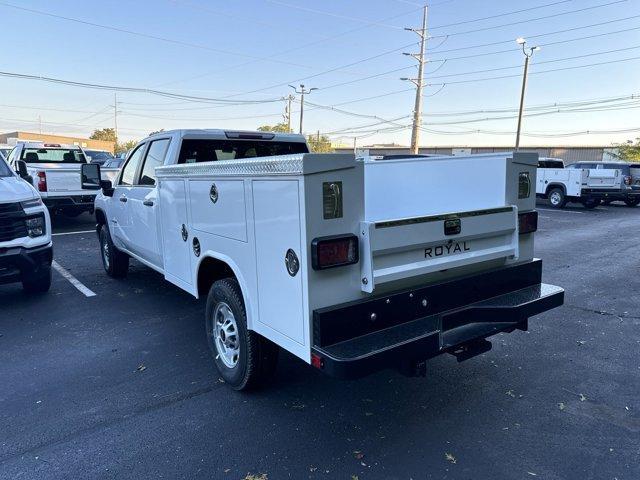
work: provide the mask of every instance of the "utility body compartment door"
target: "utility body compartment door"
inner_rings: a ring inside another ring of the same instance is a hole
[[[167,280],[192,293],[194,289],[192,284],[191,261],[190,257],[192,249],[191,244],[193,235],[188,229],[188,216],[186,196],[186,181],[181,179],[167,179],[159,183],[158,189],[160,200],[160,209],[162,237],[164,260],[164,273]]]
[[[299,345],[305,345],[307,336],[306,327],[306,317],[303,313],[303,260],[301,246],[301,224],[298,180],[254,180],[252,184],[254,209],[257,282],[259,313],[259,322]],[[285,264],[285,258],[289,249],[294,251],[299,260],[300,270],[294,276],[290,275]]]

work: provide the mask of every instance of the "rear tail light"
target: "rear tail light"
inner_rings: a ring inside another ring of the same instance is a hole
[[[322,369],[324,367],[324,363],[322,359],[318,354],[312,353],[311,356],[311,365],[316,368],[318,369]]]
[[[322,270],[330,268],[358,263],[359,259],[358,237],[352,235],[343,235],[323,237],[314,239],[311,246],[312,260],[312,268],[315,270]]]
[[[538,211],[530,211],[532,212],[520,213],[518,216],[518,228],[519,234],[525,234],[532,233],[537,231],[538,225]]]
[[[46,192],[47,190],[47,184],[46,173],[41,171],[37,172],[38,182],[38,191],[42,192]]]
[[[632,184],[632,177],[630,176],[625,176],[624,179],[624,184],[628,186]]]

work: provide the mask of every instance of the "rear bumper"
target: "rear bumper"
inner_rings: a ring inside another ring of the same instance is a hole
[[[329,375],[341,378],[357,378],[387,368],[405,369],[443,353],[453,353],[461,361],[488,350],[491,345],[483,339],[501,332],[527,329],[528,318],[562,305],[564,300],[564,290],[558,287],[541,283],[541,260],[535,260],[524,264],[506,267],[475,275],[362,301],[321,309],[314,311],[314,335],[312,351],[312,364]]]
[[[582,189],[583,196],[588,197],[602,199],[623,200],[631,198],[636,198],[640,197],[640,188],[627,188],[622,190],[590,189]]]
[[[78,210],[92,210],[94,207],[95,195],[69,195],[71,196],[49,197],[43,198],[43,201],[47,208],[55,210],[71,209]]]
[[[53,255],[53,251],[51,243],[47,245],[29,249],[21,247],[4,248],[0,248],[0,284],[4,284],[18,282],[24,279],[38,274],[44,268],[51,266]]]

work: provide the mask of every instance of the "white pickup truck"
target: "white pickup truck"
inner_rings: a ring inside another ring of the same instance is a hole
[[[49,291],[51,281],[52,245],[49,214],[37,192],[23,177],[28,178],[28,173],[23,169],[18,176],[5,161],[0,158],[0,284],[22,282],[23,288],[28,292],[36,293]]]
[[[561,159],[540,158],[538,165],[536,191],[536,195],[540,198],[548,199],[550,205],[554,208],[564,208],[566,204],[570,202],[581,203],[585,208],[592,209],[599,205],[603,199],[616,196],[622,194],[622,172],[618,169],[572,168],[565,168],[564,163]]]
[[[537,155],[523,153],[465,157],[375,159],[344,154],[310,154],[302,135],[214,130],[181,130],[164,132],[143,140],[130,155],[114,183],[102,180],[98,164],[82,165],[84,189],[101,189],[95,204],[101,256],[106,273],[117,278],[126,275],[129,258],[137,259],[195,297],[206,297],[205,329],[216,367],[227,384],[238,390],[260,385],[274,369],[279,346],[327,374],[344,378],[358,377],[385,368],[396,368],[408,374],[423,374],[426,359],[451,352],[461,361],[491,349],[487,336],[527,328],[529,317],[563,304],[563,289],[541,283],[541,261],[532,257],[537,218],[534,191]]]
[[[81,188],[80,175],[80,166],[87,163],[87,159],[81,147],[74,145],[67,145],[38,142],[18,142],[7,158],[13,169],[19,169],[18,162],[24,162],[36,188],[45,204],[52,213],[61,213],[67,216],[74,217],[87,211],[92,213],[95,196],[95,192],[87,192]],[[103,175],[108,178],[116,173],[118,169],[104,169]]]

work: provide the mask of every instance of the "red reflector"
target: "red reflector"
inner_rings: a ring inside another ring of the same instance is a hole
[[[324,365],[322,359],[319,355],[312,353],[311,356],[311,365],[316,368],[318,369],[322,369]]]
[[[520,213],[518,216],[518,220],[519,234],[523,234],[532,233],[537,231],[538,225],[538,211],[531,211],[533,212]]]
[[[359,259],[358,244],[358,238],[354,235],[349,235],[345,236],[333,236],[314,239],[312,243],[312,266],[314,270],[319,270],[346,265],[357,263]]]
[[[42,192],[46,192],[47,190],[47,184],[46,173],[41,171],[42,172],[37,172],[38,182],[38,191]]]

